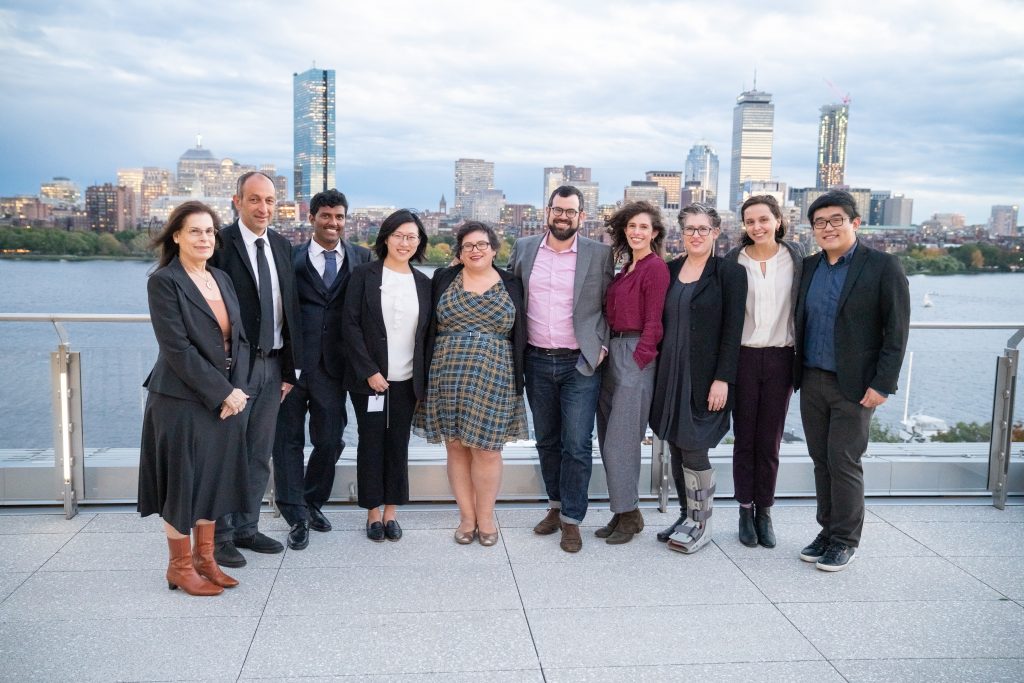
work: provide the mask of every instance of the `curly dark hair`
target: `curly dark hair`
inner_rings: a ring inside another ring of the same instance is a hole
[[[628,242],[625,231],[629,221],[641,214],[645,213],[649,215],[654,233],[651,242],[651,250],[660,256],[665,235],[665,228],[663,223],[660,209],[649,202],[641,200],[628,203],[616,211],[606,222],[606,231],[612,238],[612,250],[616,261],[623,260],[628,264],[632,259],[632,250]]]
[[[459,256],[461,253],[463,239],[470,233],[478,231],[484,232],[488,236],[488,241],[492,249],[496,252],[500,249],[500,240],[496,232],[491,226],[479,221],[466,221],[457,231],[455,236],[456,240],[456,245],[455,256]]]

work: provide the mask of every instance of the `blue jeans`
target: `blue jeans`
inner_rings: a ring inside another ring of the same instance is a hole
[[[530,347],[526,354],[525,370],[527,396],[530,404],[542,474],[551,509],[561,509],[560,518],[564,523],[581,524],[587,512],[589,485],[593,466],[592,443],[598,399],[601,385],[601,368],[590,376],[583,375],[576,368],[579,355],[548,356]]]

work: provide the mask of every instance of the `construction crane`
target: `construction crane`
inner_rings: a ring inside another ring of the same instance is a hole
[[[839,88],[828,79],[823,79],[828,86],[836,95],[840,97],[842,104],[846,105],[850,104],[852,100],[849,93],[843,94],[841,89]]]

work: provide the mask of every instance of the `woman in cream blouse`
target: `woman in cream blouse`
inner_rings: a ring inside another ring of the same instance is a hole
[[[769,513],[773,504],[779,461],[779,449],[790,398],[793,392],[792,369],[794,354],[794,311],[804,251],[800,244],[783,240],[787,228],[776,198],[769,195],[750,196],[741,207],[743,233],[740,245],[729,252],[725,258],[738,262],[746,270],[748,286],[735,392],[733,469],[735,497],[740,504],[739,537],[744,546],[773,548],[777,544]]]

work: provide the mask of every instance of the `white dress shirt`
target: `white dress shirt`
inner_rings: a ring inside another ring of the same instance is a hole
[[[240,232],[247,252],[258,289],[259,285],[259,271],[257,261],[257,251],[256,240],[262,237],[265,243],[264,252],[270,269],[274,317],[274,349],[281,349],[283,345],[283,305],[279,277],[269,239],[269,230],[262,235],[257,235],[239,219]]]
[[[794,346],[794,322],[792,294],[794,263],[788,249],[780,245],[777,254],[765,261],[758,261],[748,256],[746,247],[740,251],[738,262],[746,269],[748,282],[744,324],[741,339],[742,346],[758,348]]]
[[[323,277],[326,265],[325,251],[329,251],[319,244],[315,239],[311,239],[308,251],[310,262],[322,279]],[[337,272],[340,273],[345,256],[345,252],[343,246],[343,242],[339,240],[333,251],[337,254],[336,259]]]

